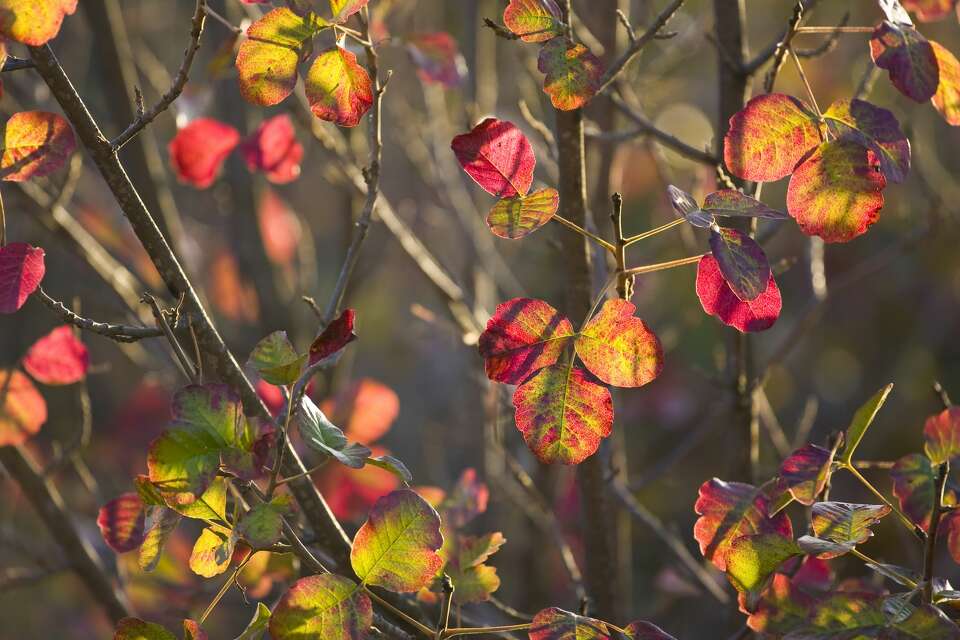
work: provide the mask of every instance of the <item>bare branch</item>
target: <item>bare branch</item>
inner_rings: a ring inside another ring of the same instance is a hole
[[[48,295],[41,286],[37,291],[37,297],[66,323],[121,343],[135,342],[143,339],[163,336],[162,330],[153,327],[135,326],[100,322],[80,316],[69,309],[61,302]]]
[[[604,92],[630,62],[637,56],[647,43],[656,38],[660,30],[673,16],[683,4],[685,0],[673,0],[654,20],[645,32],[634,40],[620,58],[614,61],[601,78],[597,93]]]

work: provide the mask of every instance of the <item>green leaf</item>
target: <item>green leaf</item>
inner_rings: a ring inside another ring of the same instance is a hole
[[[762,593],[766,588],[777,568],[790,558],[803,554],[802,550],[792,538],[774,533],[744,536],[734,540],[726,553],[726,573],[731,584],[745,597],[747,610],[754,611]]]
[[[370,457],[366,459],[366,463],[386,470],[392,473],[401,479],[404,483],[408,484],[413,481],[413,477],[411,473],[404,463],[396,457],[389,455],[381,455],[374,457]]]
[[[554,38],[543,45],[538,58],[538,69],[545,74],[544,92],[548,94],[554,107],[559,110],[568,111],[582,107],[594,96],[600,85],[600,81],[604,71],[601,61],[582,44],[569,44],[562,38]]]
[[[353,581],[335,574],[322,574],[303,578],[292,585],[274,609],[269,624],[270,637],[276,640],[364,640],[372,623],[373,613],[369,596]]]
[[[185,517],[203,520],[225,520],[227,489],[227,480],[222,477],[216,477],[208,488],[195,502],[188,504],[171,504],[170,507]]]
[[[487,225],[495,235],[508,239],[520,239],[537,230],[551,220],[558,209],[559,201],[559,195],[555,188],[545,188],[526,194],[501,199],[489,212],[486,219]]]
[[[848,467],[851,463],[853,456],[863,437],[879,410],[883,405],[893,387],[892,382],[876,393],[863,405],[858,409],[845,433],[845,447],[839,459],[840,463]]]
[[[333,46],[323,51],[316,57],[305,78],[305,88],[307,97],[314,115],[323,120],[327,120],[344,127],[353,127],[359,124],[360,119],[370,108],[373,102],[373,90],[371,80],[366,70],[357,63],[356,56],[351,52],[337,46]]]
[[[354,14],[360,11],[363,7],[367,5],[369,0],[329,0],[333,22],[341,24]]]
[[[303,367],[308,358],[307,354],[299,355],[284,331],[277,331],[260,340],[250,355],[248,363],[268,383],[279,386],[287,386],[293,384],[300,376]]]
[[[137,618],[129,617],[120,620],[117,625],[115,633],[113,640],[177,640],[176,636],[160,625],[144,621]]]
[[[180,514],[166,507],[160,506],[148,506],[146,514],[146,533],[145,538],[139,549],[138,558],[138,565],[144,572],[149,572],[156,568],[161,556],[165,544],[182,518]]]
[[[304,395],[301,406],[301,411],[297,414],[301,434],[305,442],[313,449],[332,457],[345,466],[356,469],[362,468],[371,452],[368,448],[355,443],[349,445],[344,432],[331,423],[326,416],[309,397]]]
[[[271,613],[268,607],[261,602],[257,604],[257,608],[253,618],[246,628],[235,640],[260,640],[266,632],[271,618]]]
[[[206,527],[196,541],[189,562],[190,569],[198,575],[208,578],[221,574],[228,568],[232,558],[236,540],[234,532],[225,527]]]
[[[883,505],[857,504],[840,502],[820,502],[813,504],[811,512],[811,526],[815,534],[819,537],[836,543],[857,545],[864,542],[874,534],[870,528],[891,511],[890,507]]]
[[[206,490],[215,477],[220,463],[220,454],[223,444],[206,431],[190,429],[169,429],[151,443],[148,453],[147,463],[151,482],[164,496],[169,504],[188,504],[197,500]]]
[[[257,504],[246,514],[241,518],[236,527],[236,533],[257,549],[271,546],[279,540],[283,531],[283,518],[289,513],[291,506],[291,497],[287,495],[277,495],[270,502]]]

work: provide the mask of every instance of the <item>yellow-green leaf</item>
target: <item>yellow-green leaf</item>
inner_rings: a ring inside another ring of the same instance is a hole
[[[335,574],[324,574],[310,576],[297,581],[285,594],[275,608],[269,623],[270,636],[275,640],[363,640],[367,638],[373,615],[372,606],[369,596],[353,581]]]
[[[313,113],[319,118],[346,127],[356,126],[362,117],[370,108],[373,102],[373,90],[371,80],[366,70],[357,63],[356,56],[351,52],[336,45],[323,51],[316,57],[305,78],[306,94]]]
[[[554,188],[546,188],[535,191],[523,196],[519,195],[499,200],[489,212],[486,219],[486,223],[494,234],[500,237],[508,239],[517,239],[522,238],[543,226],[552,218],[558,209],[559,201],[559,194]]]

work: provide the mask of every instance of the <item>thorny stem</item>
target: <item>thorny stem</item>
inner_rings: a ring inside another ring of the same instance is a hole
[[[944,512],[943,503],[944,492],[949,474],[949,462],[945,462],[937,466],[934,479],[935,488],[930,523],[923,555],[923,578],[921,599],[923,604],[931,604],[933,596],[933,575],[937,535],[942,516]]]
[[[626,238],[624,244],[627,246],[654,236],[680,225],[684,223],[686,219],[678,218],[670,222],[645,232]]]
[[[894,505],[864,477],[854,465],[843,465],[842,467],[852,474],[858,480],[885,505],[890,508],[893,513],[895,513],[904,526],[921,540],[925,540],[927,536],[923,530],[917,526],[898,508]]]

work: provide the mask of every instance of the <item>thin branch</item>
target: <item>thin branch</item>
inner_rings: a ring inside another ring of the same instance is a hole
[[[777,45],[773,57],[773,63],[765,78],[764,87],[765,94],[773,91],[776,79],[788,53],[792,39],[796,34],[803,17],[803,12],[804,6],[802,1],[798,1],[783,37]]]
[[[12,56],[7,56],[0,70],[0,73],[2,73],[34,68],[35,66],[32,60],[19,58]]]
[[[69,309],[61,302],[48,295],[41,286],[37,291],[37,297],[66,323],[87,331],[94,333],[118,342],[126,343],[135,342],[143,339],[160,337],[164,335],[161,329],[155,327],[135,326],[100,322],[80,316]]]
[[[636,267],[626,270],[625,274],[639,275],[698,263],[706,254],[701,254],[693,256],[675,260]]]
[[[794,50],[790,47],[788,47],[789,52],[807,92],[817,116],[822,120],[822,113],[817,102],[811,85],[805,73],[799,58]]]
[[[929,528],[923,555],[923,577],[921,603],[928,605],[932,603],[933,591],[933,575],[937,536],[941,518],[944,512],[943,503],[944,493],[949,474],[949,462],[945,462],[937,466],[935,473],[933,503]]]

